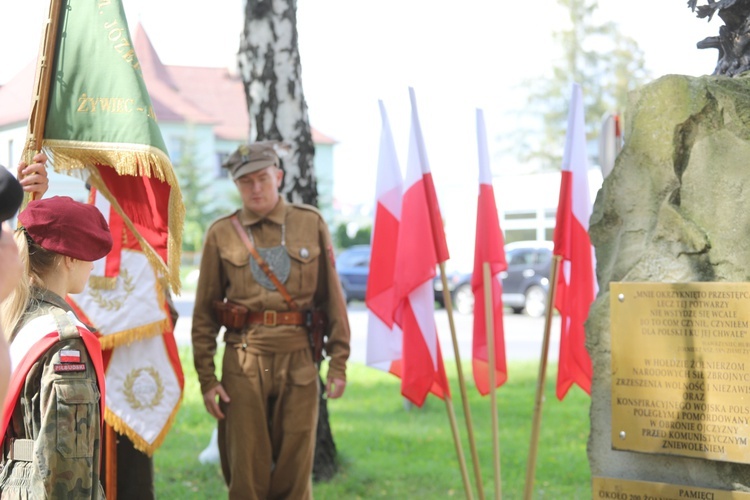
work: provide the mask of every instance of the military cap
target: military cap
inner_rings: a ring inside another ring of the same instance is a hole
[[[240,146],[226,161],[223,165],[229,172],[233,179],[235,180],[245,175],[273,165],[279,166],[279,151],[286,146],[276,141],[261,141]]]
[[[0,164],[0,222],[10,219],[17,211],[23,199],[23,190],[20,184],[14,176],[4,167]]]
[[[83,261],[92,262],[106,256],[112,248],[113,240],[106,221],[98,209],[93,205],[84,204],[64,196],[55,196],[49,198],[31,201],[17,218],[33,241],[44,249]]]

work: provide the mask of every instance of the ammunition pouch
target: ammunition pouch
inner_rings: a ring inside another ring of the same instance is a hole
[[[228,329],[241,330],[247,325],[250,312],[248,308],[236,303],[220,301],[214,301],[213,305],[213,309],[215,316],[217,322]]]

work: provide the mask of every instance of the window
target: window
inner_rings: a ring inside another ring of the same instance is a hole
[[[216,156],[217,163],[216,168],[216,178],[228,178],[229,176],[228,170],[222,167],[222,166],[226,161],[229,158],[230,154],[226,152],[218,152]]]

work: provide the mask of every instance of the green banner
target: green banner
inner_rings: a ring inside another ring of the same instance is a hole
[[[78,145],[84,149],[97,148],[144,153],[152,147],[167,155],[167,150],[157,123],[128,27],[121,0],[63,0],[45,132],[45,141],[52,141],[52,147],[74,148]],[[71,141],[76,144],[66,144],[58,141]],[[162,156],[152,149],[151,154]]]

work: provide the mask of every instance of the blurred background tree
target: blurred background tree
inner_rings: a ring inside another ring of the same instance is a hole
[[[616,22],[597,23],[594,16],[599,3],[595,0],[556,0],[567,16],[566,27],[552,34],[560,53],[556,63],[537,78],[525,82],[524,86],[529,89],[524,108],[517,111],[519,117],[530,116],[537,117],[534,123],[524,122],[504,143],[504,149],[513,151],[522,163],[533,163],[541,170],[560,169],[567,125],[571,83],[576,82],[582,85],[588,141],[595,140],[598,136],[603,117],[609,113],[623,114],[626,106],[628,93],[648,81],[650,75],[645,66],[644,54],[635,40],[620,33]]]
[[[198,264],[204,236],[209,225],[217,218],[226,213],[227,209],[216,203],[216,196],[212,189],[212,179],[210,174],[196,166],[196,144],[194,139],[189,135],[181,141],[179,153],[172,152],[173,159],[186,211],[183,234],[182,247],[183,255],[186,260],[192,260],[192,264]],[[242,203],[235,191],[233,195],[235,199],[230,200],[235,207]]]

